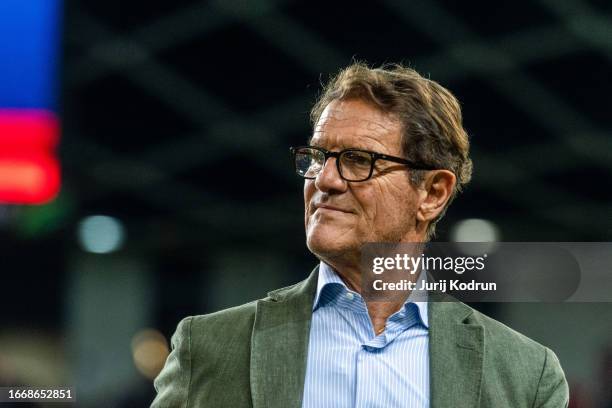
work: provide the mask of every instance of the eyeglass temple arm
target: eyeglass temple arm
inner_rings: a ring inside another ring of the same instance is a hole
[[[413,162],[408,160],[396,157],[378,153],[374,153],[374,160],[381,159],[398,163],[406,165],[413,169],[418,170],[432,170],[436,169],[435,167],[422,165]]]

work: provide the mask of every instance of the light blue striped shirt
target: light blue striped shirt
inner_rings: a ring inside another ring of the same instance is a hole
[[[302,408],[405,407],[429,407],[429,359],[428,348],[429,338],[427,302],[411,302],[410,296],[402,308],[389,318],[384,332],[376,337],[364,300],[359,294],[350,290],[331,267],[321,261],[311,324],[303,401]]]

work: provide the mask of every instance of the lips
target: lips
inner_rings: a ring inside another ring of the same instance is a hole
[[[336,206],[333,205],[320,203],[316,203],[313,207],[315,208],[315,211],[319,209],[331,211],[335,211],[345,213],[352,213],[352,211]]]

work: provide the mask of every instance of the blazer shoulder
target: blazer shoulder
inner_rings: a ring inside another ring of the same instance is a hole
[[[521,353],[532,353],[543,358],[546,347],[538,342],[511,328],[501,322],[486,315],[478,311],[474,310],[473,314],[470,316],[470,320],[483,326],[484,330],[485,340],[488,347],[510,351],[521,351]]]
[[[253,301],[242,305],[207,314],[195,315],[184,319],[184,321],[189,321],[190,328],[189,333],[194,353],[198,353],[208,349],[221,347],[229,341],[241,343],[250,338],[254,322],[257,301]]]
[[[237,306],[224,309],[211,313],[192,316],[192,328],[196,330],[203,326],[216,326],[230,323],[233,324],[237,324],[251,320],[255,316],[257,299],[248,303]]]

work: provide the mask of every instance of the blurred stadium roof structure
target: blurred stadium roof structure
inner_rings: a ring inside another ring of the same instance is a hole
[[[612,239],[612,190],[610,184],[612,165],[612,118],[609,99],[612,94],[612,4],[599,0],[545,0],[521,2],[382,1],[375,4],[350,1],[234,0],[203,1],[189,0],[136,2],[67,0],[65,17],[61,159],[64,179],[62,196],[64,224],[52,233],[15,244],[8,264],[27,263],[26,268],[49,271],[37,293],[50,316],[61,310],[61,302],[49,287],[59,291],[70,247],[74,246],[76,225],[85,215],[104,214],[117,217],[126,225],[128,249],[150,255],[165,271],[159,279],[177,294],[196,297],[200,289],[189,282],[209,256],[241,246],[297,258],[303,264],[311,261],[304,244],[301,181],[292,173],[287,147],[305,142],[309,135],[308,112],[325,77],[358,58],[373,65],[402,61],[454,91],[463,105],[465,125],[471,137],[475,170],[473,181],[438,228],[439,240],[447,240],[451,226],[464,218],[485,218],[497,224],[505,241],[606,241]],[[172,315],[162,319],[168,328],[184,311],[165,305]],[[289,283],[304,273],[298,269]],[[27,278],[14,275],[13,284]],[[4,304],[17,300],[9,295]]]
[[[606,240],[612,236],[612,189],[608,188],[612,167],[612,118],[608,96],[612,94],[612,6],[602,1],[575,0],[491,3],[439,1],[382,1],[373,6],[349,1],[216,1],[153,2],[93,1],[68,2],[65,45],[63,161],[67,188],[75,192],[80,209],[120,214],[131,227],[146,229],[151,218],[176,220],[181,236],[198,243],[258,239],[275,246],[294,245],[301,240],[300,180],[294,178],[287,157],[287,146],[305,141],[309,134],[307,112],[319,89],[319,80],[356,58],[375,64],[402,61],[451,89],[462,102],[466,128],[471,136],[475,168],[474,180],[464,196],[454,204],[440,230],[441,240],[453,220],[476,215],[497,222],[506,240]]]

